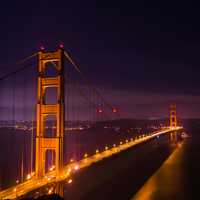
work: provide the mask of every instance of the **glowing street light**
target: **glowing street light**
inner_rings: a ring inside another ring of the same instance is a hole
[[[32,179],[31,178],[31,174],[28,174],[26,178],[28,180]]]
[[[52,168],[51,166],[49,170],[52,171],[55,169],[55,165],[52,166]]]
[[[77,165],[75,165],[74,169],[77,171],[79,168],[79,166]]]
[[[99,152],[98,148],[96,151],[96,154],[100,153]]]
[[[88,154],[86,152],[84,155],[84,158],[87,158],[88,156]]]
[[[35,176],[35,172],[32,172],[31,175],[31,177]]]
[[[68,182],[68,184],[71,184],[72,183],[72,179],[69,179]]]
[[[68,168],[67,172],[70,173],[71,172],[71,168]]]
[[[53,190],[51,187],[48,191],[48,194],[52,194]]]

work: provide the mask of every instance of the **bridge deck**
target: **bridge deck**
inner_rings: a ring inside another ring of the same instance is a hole
[[[110,157],[113,155],[125,150],[129,148],[145,142],[156,137],[160,135],[167,134],[171,133],[169,132],[177,131],[182,129],[182,127],[164,129],[163,130],[147,135],[146,135],[135,140],[131,140],[126,142],[126,143],[118,145],[118,146],[114,144],[112,148],[106,149],[102,152],[96,152],[96,154],[89,157],[85,157],[85,158],[79,161],[65,165],[64,172],[62,176],[56,177],[54,171],[47,174],[44,178],[40,179],[32,178],[32,179],[19,184],[16,186],[14,186],[0,192],[0,199],[14,199],[17,197],[27,194],[27,193],[51,183],[56,182],[58,182],[64,180],[68,178],[79,169],[81,169],[89,166],[96,162],[98,162],[105,158]]]

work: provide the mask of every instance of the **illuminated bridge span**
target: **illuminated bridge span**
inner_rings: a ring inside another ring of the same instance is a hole
[[[105,150],[101,152],[100,153],[98,149],[95,154],[91,156],[85,155],[83,159],[77,162],[74,162],[65,166],[64,167],[63,175],[62,173],[60,176],[56,176],[56,171],[53,171],[49,173],[44,177],[39,179],[37,178],[33,178],[18,185],[10,188],[1,192],[0,195],[2,199],[14,199],[18,196],[22,196],[30,192],[48,184],[55,182],[59,182],[65,180],[69,182],[73,180],[69,178],[78,170],[87,167],[106,158],[132,147],[145,142],[161,135],[166,134],[174,134],[172,133],[182,129],[182,127],[178,127],[174,128],[170,128],[160,131],[154,133],[146,134],[148,135],[143,135],[137,139],[132,138],[128,141],[127,139],[124,143],[120,141],[120,144],[113,144],[112,147],[105,146]]]
[[[130,129],[128,138],[121,137],[120,140],[111,140],[104,146],[104,150],[97,149],[94,155],[91,154],[91,149],[85,149],[84,157],[80,160],[80,154],[77,158],[66,165],[64,146],[65,140],[66,132],[71,131],[75,135],[77,130],[81,130],[93,132],[97,131],[99,127],[106,129],[114,131],[119,135],[119,127],[112,127],[115,125],[110,125],[113,120],[122,118],[121,113],[119,109],[107,102],[98,90],[90,84],[81,71],[79,67],[61,45],[57,51],[51,52],[45,52],[43,48],[37,53],[17,63],[22,65],[36,56],[39,58],[37,71],[26,74],[29,67],[34,65],[29,63],[18,70],[11,73],[7,74],[0,79],[4,88],[1,91],[2,98],[1,107],[1,131],[8,131],[15,132],[24,131],[31,132],[30,157],[30,161],[27,148],[21,149],[20,167],[21,181],[17,180],[15,185],[1,191],[0,194],[0,199],[14,199],[51,183],[67,180],[70,184],[72,181],[71,176],[79,169],[87,167],[106,158],[139,144],[146,142],[161,135],[170,135],[174,140],[178,136],[175,134],[183,128],[177,125],[176,108],[175,104],[172,105],[170,111],[170,125],[160,125],[156,129],[144,133],[140,133],[130,136]],[[77,79],[75,75],[75,84],[71,84],[74,72],[78,72],[81,80],[85,82],[83,86]],[[62,196],[63,191],[62,187],[58,183],[53,192],[50,189],[49,193],[55,192]],[[71,64],[75,70],[71,73],[65,69],[65,61]],[[29,85],[25,82],[32,78],[37,84],[37,89],[34,88],[35,84]],[[80,99],[78,93],[84,100],[84,107],[80,106]],[[74,146],[73,151],[80,146],[80,139],[78,145]],[[25,180],[24,175],[30,172]],[[21,88],[28,88],[26,92]],[[27,170],[24,161],[28,164]],[[22,75],[16,76],[20,73],[25,73]],[[37,107],[33,106],[37,101]],[[83,124],[82,118],[86,119]],[[7,94],[8,98],[4,98]],[[78,103],[75,107],[74,103]],[[9,112],[5,108],[10,109]],[[7,89],[11,87],[10,91]],[[28,99],[25,103],[26,98]]]

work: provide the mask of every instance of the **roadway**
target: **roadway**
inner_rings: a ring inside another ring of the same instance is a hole
[[[143,135],[136,139],[132,139],[124,141],[125,142],[120,142],[120,144],[114,144],[110,147],[106,146],[104,150],[104,151],[101,152],[97,149],[94,155],[89,156],[85,154],[83,159],[79,161],[75,162],[72,162],[66,165],[64,168],[63,174],[59,176],[56,176],[54,171],[47,173],[45,177],[41,179],[38,179],[34,177],[22,183],[16,185],[0,192],[0,198],[1,200],[6,199],[16,199],[16,197],[19,197],[44,186],[55,182],[59,182],[65,180],[70,184],[72,181],[72,177],[74,173],[80,169],[85,168],[108,157],[110,157],[127,149],[135,146],[142,143],[147,142],[147,141],[164,134],[168,134],[173,131],[178,131],[182,129],[182,127],[178,127],[176,128],[167,128],[160,131],[154,132],[150,134]]]

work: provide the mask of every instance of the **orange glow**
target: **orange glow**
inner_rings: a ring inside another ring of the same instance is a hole
[[[56,168],[55,167],[53,164],[52,168],[51,166],[49,170],[52,171]]]
[[[71,168],[68,168],[68,172],[71,172]]]
[[[31,175],[32,177],[35,176],[35,172],[32,172]]]
[[[46,179],[49,181],[52,179],[49,177]]]

